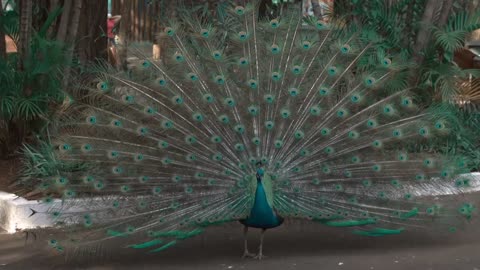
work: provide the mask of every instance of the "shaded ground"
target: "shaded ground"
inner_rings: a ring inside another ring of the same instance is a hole
[[[435,234],[410,232],[400,235],[382,238],[367,238],[353,235],[344,230],[327,228],[316,224],[297,225],[284,227],[267,232],[264,253],[270,257],[261,261],[240,259],[243,244],[240,224],[223,228],[212,228],[203,235],[180,244],[162,253],[152,254],[124,249],[114,242],[103,247],[103,256],[82,256],[76,255],[65,262],[64,257],[59,257],[49,248],[44,246],[45,240],[30,241],[25,245],[24,234],[0,235],[0,269],[93,269],[97,270],[124,269],[172,269],[176,270],[199,269],[289,269],[320,270],[324,269],[357,270],[375,270],[379,269],[400,270],[480,270],[480,227],[472,226],[471,230],[448,235],[434,236]],[[258,230],[251,234],[250,250],[254,251],[258,241]]]
[[[9,188],[9,185],[14,181],[20,165],[20,161],[16,159],[4,160],[0,160],[0,191],[8,192],[12,192],[11,188]]]

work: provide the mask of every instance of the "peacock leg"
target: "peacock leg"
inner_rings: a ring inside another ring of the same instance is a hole
[[[251,258],[255,257],[255,254],[249,253],[248,251],[247,238],[248,228],[246,225],[244,228],[244,252],[242,258]]]
[[[266,229],[262,229],[261,233],[260,242],[259,250],[258,254],[253,258],[261,260],[262,259],[267,257],[263,255],[263,244],[264,236]]]

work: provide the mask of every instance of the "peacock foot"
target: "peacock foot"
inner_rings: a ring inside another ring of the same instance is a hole
[[[256,254],[250,253],[247,251],[245,251],[242,257],[243,259],[248,258],[255,258],[256,256]]]
[[[255,257],[254,255],[254,259],[262,260],[263,259],[267,258],[267,256],[266,256],[261,253],[257,254]]]

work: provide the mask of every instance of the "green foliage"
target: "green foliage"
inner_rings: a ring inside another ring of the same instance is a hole
[[[63,100],[60,77],[62,68],[68,64],[65,54],[65,47],[62,43],[45,38],[46,30],[62,10],[58,8],[52,12],[40,32],[33,35],[30,47],[30,51],[24,60],[24,70],[17,70],[18,54],[10,54],[6,60],[0,62],[0,79],[2,83],[0,91],[0,121],[6,128],[2,129],[0,139],[1,153],[3,157],[13,153],[18,145],[27,134],[36,130],[42,124],[38,121],[47,121],[54,106]],[[4,14],[4,30],[18,45],[18,24],[19,17],[17,11],[9,11]]]

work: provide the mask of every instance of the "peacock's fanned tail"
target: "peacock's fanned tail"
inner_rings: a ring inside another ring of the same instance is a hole
[[[473,205],[460,200],[446,204],[432,196],[459,194],[479,187],[475,180],[456,176],[468,170],[466,158],[442,155],[414,147],[430,140],[440,140],[459,126],[446,110],[419,108],[406,82],[410,61],[380,46],[382,40],[371,31],[339,22],[330,23],[302,18],[299,9],[282,9],[274,19],[259,19],[256,4],[230,7],[224,27],[205,23],[194,16],[184,16],[173,22],[158,36],[168,44],[161,61],[145,59],[125,74],[99,68],[96,80],[89,80],[71,94],[72,102],[66,110],[60,125],[52,136],[56,157],[63,163],[57,175],[45,178],[39,187],[46,195],[44,200],[48,205],[56,195],[65,199],[62,207],[53,207],[47,212],[71,232],[72,242],[50,241],[59,251],[69,245],[95,243],[121,237],[133,248],[161,251],[184,239],[198,235],[207,226],[246,218],[253,203],[256,165],[261,162],[272,181],[268,183],[274,208],[282,217],[308,219],[339,227],[353,227],[356,233],[373,236],[399,233],[404,229],[438,224],[439,230],[452,231],[472,217]]]

